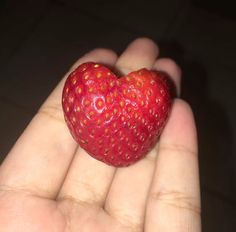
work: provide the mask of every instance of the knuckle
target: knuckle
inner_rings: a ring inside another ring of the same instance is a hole
[[[58,201],[70,202],[75,204],[76,203],[79,205],[92,205],[101,206],[103,203],[103,194],[96,191],[92,185],[83,181],[79,181],[71,178],[67,180],[68,184],[70,181],[70,185],[77,186],[80,191],[78,192],[77,193],[76,188],[72,194],[71,194],[68,190],[62,191],[58,198]]]
[[[171,74],[175,73],[177,77],[178,76],[181,76],[181,68],[179,66],[173,59],[169,58],[161,58],[162,65],[163,64],[164,64],[167,70],[168,69],[170,73],[171,71],[170,75]]]
[[[113,219],[119,223],[125,230],[125,231],[134,232],[139,232],[143,231],[143,226],[144,224],[143,217],[139,215],[138,216],[136,211],[135,213],[132,209],[132,212],[129,211],[125,208],[121,206],[115,206],[111,203],[109,201],[107,202],[106,203],[105,210],[108,215]]]
[[[186,146],[178,144],[163,144],[161,145],[160,145],[159,149],[160,151],[164,151],[164,150],[172,153],[181,154],[185,153],[188,154],[195,156],[197,156],[197,151],[192,150],[190,149]]]
[[[44,115],[57,121],[62,122],[64,123],[63,112],[62,113],[62,108],[61,104],[55,105],[57,104],[53,105],[48,105],[47,104],[43,105],[38,111],[37,114],[40,115]]]
[[[185,210],[198,214],[200,214],[200,207],[198,203],[197,198],[192,196],[188,195],[185,193],[178,191],[171,190],[169,191],[162,191],[154,192],[151,196],[151,200],[155,202],[160,202],[171,207],[173,207],[180,210]]]

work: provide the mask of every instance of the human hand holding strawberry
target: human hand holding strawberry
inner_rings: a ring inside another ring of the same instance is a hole
[[[33,232],[72,231],[123,231],[143,231],[147,232],[156,231],[193,231],[200,232],[200,205],[196,134],[193,117],[190,109],[186,103],[181,100],[174,100],[171,114],[159,141],[146,157],[131,166],[124,168],[114,168],[92,158],[74,142],[65,124],[61,107],[61,93],[65,80],[64,78],[46,101],[4,161],[0,169],[0,224],[1,232],[16,231]],[[177,89],[178,94],[180,90],[180,71],[173,61],[166,59],[156,59],[158,50],[155,44],[147,39],[138,39],[131,44],[118,59],[112,51],[101,49],[95,50],[85,55],[74,65],[73,70],[80,64],[91,61],[114,66],[124,74],[143,68],[164,71],[172,77]]]

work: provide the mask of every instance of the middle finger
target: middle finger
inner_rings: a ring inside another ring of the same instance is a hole
[[[145,210],[145,204],[154,169],[154,165],[153,158],[146,158],[127,168],[119,168],[116,173],[106,200],[105,207],[106,211],[121,223],[128,227],[131,227],[134,231],[138,228],[142,228],[143,221]],[[138,39],[132,43],[118,61],[117,64],[121,71],[125,74],[128,72],[143,68],[151,69],[155,61],[158,54],[158,48],[154,42],[148,39]],[[155,157],[155,150],[154,150],[146,157]]]

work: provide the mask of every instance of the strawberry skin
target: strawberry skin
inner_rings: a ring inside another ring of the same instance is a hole
[[[165,74],[157,71],[150,71],[144,68],[130,73],[123,77],[119,78],[109,69],[103,65],[91,62],[87,62],[79,66],[68,76],[63,90],[62,103],[65,119],[68,126],[73,137],[81,147],[87,151],[91,156],[110,165],[118,167],[127,166],[134,163],[144,157],[156,142],[167,120],[171,107],[172,100],[169,83]]]

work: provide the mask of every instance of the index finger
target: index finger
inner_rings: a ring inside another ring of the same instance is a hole
[[[169,120],[165,128],[160,139],[155,173],[152,186],[150,192],[148,201],[147,212],[146,228],[148,232],[154,231],[167,232],[171,231],[192,232],[200,232],[201,228],[200,221],[200,196],[199,183],[198,164],[197,145],[196,130],[192,112],[189,106],[183,100],[175,100]]]
[[[55,198],[62,184],[76,149],[77,145],[72,138],[64,121],[64,118],[61,106],[61,99],[62,89],[67,75],[66,75],[45,102],[16,143],[2,164],[0,170],[0,189],[8,188],[7,189],[26,191],[43,197],[51,198]],[[103,63],[109,65],[113,65],[116,60],[116,54],[110,50],[104,49],[96,49],[86,55],[76,62],[73,68],[84,62],[91,61]]]

